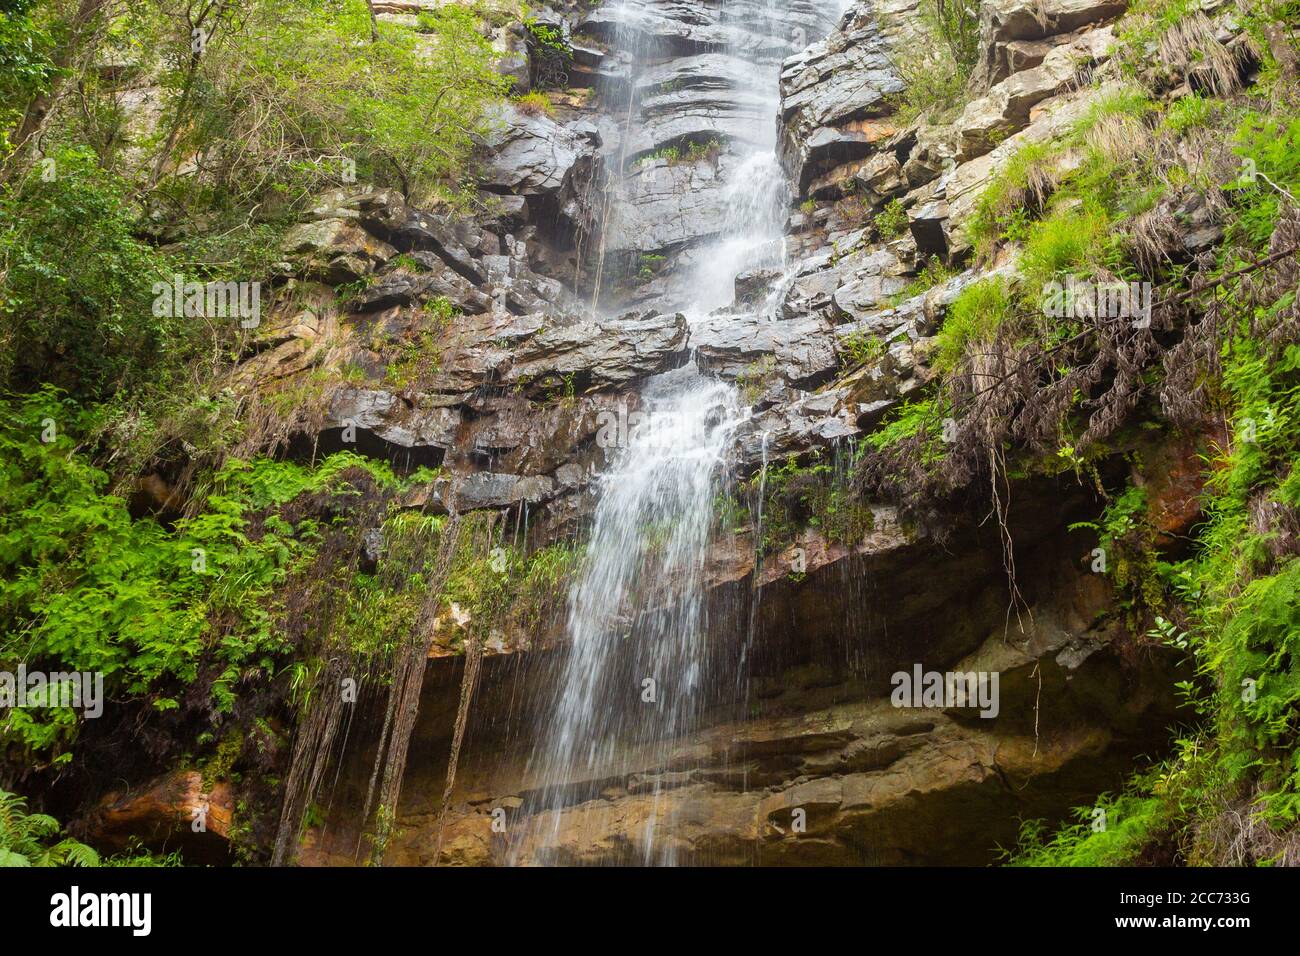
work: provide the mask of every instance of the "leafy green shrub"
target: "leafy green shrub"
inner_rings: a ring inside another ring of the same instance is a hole
[[[904,233],[908,228],[909,220],[907,212],[898,198],[889,201],[875,218],[873,222],[881,237],[887,239],[896,238]]]
[[[519,110],[529,115],[542,115],[551,116],[554,112],[554,108],[549,98],[542,92],[534,91],[515,98],[514,103]]]
[[[19,660],[48,670],[102,672],[108,699],[143,698],[158,712],[178,708],[177,691],[203,680],[216,712],[229,712],[237,685],[275,672],[277,656],[291,651],[274,612],[279,590],[292,572],[310,561],[321,535],[315,519],[287,520],[280,513],[291,500],[308,492],[350,493],[349,475],[360,468],[381,484],[395,484],[389,471],[348,453],[333,456],[313,470],[282,461],[230,462],[214,476],[203,510],[168,529],[152,518],[132,519],[126,501],[109,491],[109,476],[85,459],[74,438],[91,418],[71,401],[48,389],[7,404],[0,425],[0,633],[0,669],[13,670]],[[79,714],[70,708],[11,709],[0,727],[0,738],[63,762],[78,731]]]
[[[135,219],[125,199],[125,185],[99,167],[93,154],[85,148],[54,151],[53,180],[45,181],[38,170],[0,195],[0,384],[7,389],[27,389],[48,380],[84,398],[100,399],[145,380],[156,366],[182,352],[191,334],[182,318],[154,315],[154,282],[172,280],[173,267],[167,258],[134,236]]]
[[[528,32],[534,85],[543,88],[553,88],[566,85],[566,71],[573,58],[573,50],[560,30],[537,22],[530,17],[525,19],[524,26]]]
[[[54,69],[50,56],[53,46],[53,39],[44,25],[36,22],[32,14],[38,0],[8,0],[0,10],[0,160],[8,152],[7,134],[20,117],[19,108],[38,92],[45,89],[53,75]]]
[[[214,160],[216,181],[236,205],[260,199],[268,186],[292,199],[309,194],[321,183],[357,180],[397,186],[417,201],[449,194],[463,173],[476,138],[489,127],[488,106],[504,95],[507,80],[496,73],[490,40],[480,35],[474,11],[456,4],[444,5],[421,18],[422,35],[401,25],[380,22],[373,42],[368,5],[359,0],[255,0],[238,26],[214,37],[205,56],[197,115],[178,144],[179,152],[200,150],[223,140],[239,141],[241,150],[224,150]]]
[[[933,122],[945,122],[958,115],[968,99],[967,85],[978,56],[979,29],[977,8],[954,0],[926,0],[918,6],[920,42],[901,44],[894,50],[895,65],[905,85],[904,91],[892,97],[899,120],[906,125],[927,112]]]
[[[1264,247],[1275,229],[1279,215],[1290,197],[1300,196],[1300,117],[1268,115],[1252,112],[1245,116],[1233,138],[1234,151],[1243,159],[1241,175],[1233,185],[1238,203],[1237,214],[1229,229],[1229,236],[1254,248]]]
[[[1215,100],[1197,93],[1193,93],[1175,100],[1168,108],[1163,119],[1164,126],[1175,134],[1182,135],[1194,128],[1202,127],[1208,124],[1218,105]]]
[[[1020,272],[1027,289],[1032,293],[1046,283],[1068,275],[1091,275],[1101,263],[1112,228],[1108,218],[1099,208],[1067,207],[1030,226],[1020,262]]]
[[[943,418],[946,413],[935,399],[926,399],[918,402],[905,401],[903,405],[890,413],[877,429],[864,436],[865,445],[878,451],[893,449],[905,442],[920,439],[919,460],[923,467],[929,468],[941,461],[944,456]]]

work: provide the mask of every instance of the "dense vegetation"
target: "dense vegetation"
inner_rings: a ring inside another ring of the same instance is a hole
[[[307,706],[322,654],[341,645],[369,662],[378,682],[420,594],[425,566],[413,556],[396,568],[365,562],[351,524],[361,516],[397,537],[409,523],[398,503],[403,491],[438,477],[422,470],[398,480],[387,467],[347,454],[299,464],[263,457],[226,379],[253,334],[233,321],[206,320],[158,305],[157,284],[174,281],[265,283],[274,302],[281,237],[322,190],[359,183],[396,188],[411,203],[460,209],[476,202],[471,155],[507,88],[483,25],[522,15],[509,4],[465,2],[422,13],[413,25],[376,20],[366,0],[278,0],[122,3],[117,0],[6,0],[0,8],[0,558],[0,669],[102,672],[113,730],[87,735],[86,720],[73,707],[6,708],[0,722],[0,786],[38,791],[62,776],[66,791],[121,749],[132,721],[130,752],[143,768],[165,768],[179,759],[266,768],[287,742],[284,718]],[[566,563],[562,548],[527,558],[506,548],[498,565],[467,564],[445,587],[475,628],[512,574],[524,579],[511,593],[541,593]],[[98,856],[11,794],[0,793],[0,854],[7,863],[97,863]],[[298,620],[314,613],[333,624],[310,634]],[[140,479],[175,483],[151,498]],[[249,808],[237,832],[250,835],[258,810]],[[442,518],[420,526],[435,534]]]
[[[1095,807],[1079,807],[1079,822],[1054,832],[1041,821],[1027,821],[1010,860],[1025,864],[1293,864],[1300,860],[1300,647],[1300,541],[1297,537],[1300,476],[1300,317],[1295,280],[1300,241],[1300,104],[1294,60],[1277,41],[1276,23],[1294,22],[1300,8],[1289,2],[1253,4],[1244,19],[1253,63],[1244,63],[1215,40],[1199,4],[1180,0],[1143,0],[1120,23],[1117,57],[1127,82],[1063,135],[1015,151],[980,199],[970,236],[978,260],[1015,250],[1015,270],[968,285],[950,307],[930,358],[940,375],[934,395],[906,407],[867,441],[874,447],[859,475],[864,486],[907,502],[919,514],[966,489],[996,487],[1005,476],[1072,471],[1093,484],[1103,459],[1128,453],[1131,484],[1112,492],[1107,512],[1075,530],[1107,551],[1118,610],[1135,641],[1173,646],[1194,661],[1197,678],[1179,686],[1200,719],[1177,733],[1174,757],[1135,776],[1124,792],[1100,798],[1108,826],[1097,827]],[[1205,447],[1205,485],[1194,547],[1169,556],[1157,548],[1144,485],[1150,477],[1134,449],[1136,436],[1152,427],[1192,436]],[[1152,283],[1155,300],[1150,329],[1052,314],[1043,307],[1047,284],[1069,279]],[[1210,252],[1181,260],[1170,242],[1182,219],[1206,206],[1223,226],[1223,240]]]

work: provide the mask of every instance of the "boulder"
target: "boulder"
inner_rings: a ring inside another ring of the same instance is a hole
[[[418,252],[410,255],[416,264],[414,269],[405,264],[386,270],[370,285],[348,303],[352,311],[365,312],[385,309],[395,306],[408,306],[423,303],[436,298],[445,298],[458,311],[469,314],[475,314],[487,311],[492,307],[492,300],[462,276],[448,267],[442,259],[429,252]]]
[[[551,478],[539,476],[530,477],[484,472],[475,472],[467,475],[450,479],[441,487],[440,494],[444,507],[448,510],[467,511],[481,509],[511,507],[522,503],[537,504],[549,499],[554,491],[554,482]]]
[[[950,173],[909,193],[903,202],[909,209],[911,228],[919,249],[924,252],[960,257],[970,250],[970,241],[966,226],[974,213],[985,188],[1016,152],[1029,144],[1049,141],[1064,134],[1085,115],[1095,102],[1120,91],[1121,85],[1111,82],[1101,86],[1062,94],[1041,103],[1035,111],[1028,126],[1009,137],[987,153],[953,168]],[[1062,173],[1077,161],[1077,156],[1064,150],[1056,159]]]
[[[350,426],[400,449],[409,450],[423,449],[436,451],[436,458],[440,461],[443,453],[455,444],[463,416],[459,409],[448,407],[419,408],[386,389],[345,386],[336,391],[332,397],[324,423],[326,429],[344,429]]]
[[[615,319],[577,318],[541,328],[513,349],[501,377],[503,383],[533,389],[562,381],[573,381],[575,389],[584,390],[627,386],[647,377],[680,366],[687,358],[687,324],[684,316],[647,313],[626,315]]]
[[[893,151],[885,151],[872,156],[854,172],[853,179],[857,185],[859,192],[875,205],[882,205],[890,199],[907,191],[908,185],[897,157]]]
[[[544,225],[557,237],[586,231],[591,227],[592,212],[587,203],[587,194],[596,172],[596,157],[600,144],[600,136],[590,124],[561,125],[545,114],[528,114],[510,105],[502,109],[499,126],[487,139],[488,156],[481,170],[480,185],[486,191],[527,197],[532,222]]]
[[[964,162],[986,153],[1009,135],[1025,128],[1030,123],[1030,111],[1041,102],[1067,90],[1078,81],[1082,71],[1106,60],[1115,40],[1113,28],[1105,27],[1086,33],[1070,42],[1052,48],[1039,65],[1013,74],[995,85],[986,95],[969,103],[956,123],[958,142],[957,162]]]
[[[141,787],[107,794],[89,816],[85,824],[90,842],[106,850],[125,850],[135,839],[157,852],[180,849],[188,863],[213,865],[229,862],[229,838],[235,810],[232,787],[227,781],[205,781],[202,773],[192,769],[179,769],[150,781]]]
[[[1010,50],[1008,45],[1024,41],[1038,41],[1076,30],[1086,25],[1107,23],[1121,16],[1128,8],[1128,0],[985,0],[980,6],[980,58],[972,77],[978,88],[987,89],[1007,78],[1013,71],[1013,65],[1023,54],[1023,45]]]
[[[812,387],[829,379],[837,366],[830,324],[818,316],[806,316],[800,319],[775,321],[762,316],[721,313],[702,320],[694,329],[691,338],[701,370],[730,380],[756,375],[767,366],[795,387]]]
[[[906,288],[909,280],[905,276],[909,268],[889,246],[862,253],[856,253],[835,266],[841,280],[831,298],[835,316],[858,321],[888,308],[893,297]]]
[[[354,218],[325,218],[295,225],[283,237],[280,250],[289,260],[293,274],[310,279],[317,279],[335,285],[347,283],[372,274],[398,252],[394,247],[368,233]]]

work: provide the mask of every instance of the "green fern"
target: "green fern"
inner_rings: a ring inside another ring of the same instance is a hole
[[[94,849],[71,838],[57,839],[61,831],[60,823],[50,815],[27,812],[25,798],[0,790],[0,867],[100,866],[100,857]]]

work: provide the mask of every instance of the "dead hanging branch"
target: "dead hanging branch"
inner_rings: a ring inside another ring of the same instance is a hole
[[[444,586],[451,572],[462,529],[462,518],[454,512],[448,519],[439,536],[434,564],[424,582],[426,597],[418,620],[395,653],[384,719],[361,820],[368,821],[377,789],[379,794],[372,859],[381,859],[386,846],[405,768],[411,735],[418,712],[419,697],[439,611],[442,603]],[[362,837],[359,832],[357,849],[359,855]]]
[[[473,697],[476,689],[483,656],[484,640],[481,634],[476,633],[467,640],[465,651],[465,665],[461,686],[460,698],[449,757],[445,785],[438,819],[436,840],[432,859],[436,866],[440,860],[442,852],[446,820],[450,806],[455,783],[459,757],[463,743]]]
[[[477,512],[465,517],[453,511],[446,521],[439,538],[434,562],[424,581],[427,596],[416,625],[396,654],[381,737],[361,820],[369,819],[371,806],[376,808],[371,860],[380,864],[387,847],[401,792],[411,737],[416,723],[426,667],[440,615],[444,608],[447,582],[457,565],[483,559],[491,549],[499,514],[495,512]],[[455,766],[476,681],[482,649],[482,635],[473,633],[466,645],[466,674],[449,768],[448,792],[454,783]],[[480,621],[476,627],[482,628],[488,624]],[[379,800],[375,804],[376,783]]]
[[[296,648],[318,648],[324,660],[309,688],[295,688],[306,697],[304,710],[295,735],[276,834],[272,849],[272,865],[285,865],[291,861],[308,807],[320,792],[327,769],[336,757],[335,750],[340,730],[351,724],[352,701],[340,691],[346,680],[359,678],[365,667],[346,645],[333,638],[348,595],[342,583],[350,581],[360,567],[364,541],[348,527],[331,530],[310,566],[287,587],[283,614],[287,640]],[[350,505],[353,521],[365,527],[378,524],[388,503],[368,476],[359,470],[346,474],[362,501]],[[301,507],[325,510],[330,502],[314,498]],[[319,587],[322,581],[331,580],[340,586]]]
[[[337,688],[354,672],[347,661],[333,657],[326,665],[321,676],[322,693],[299,726],[295,739],[279,824],[272,852],[272,866],[283,866],[289,862],[301,831],[301,825],[309,804],[320,788],[349,705],[341,693],[329,692],[324,688]]]

